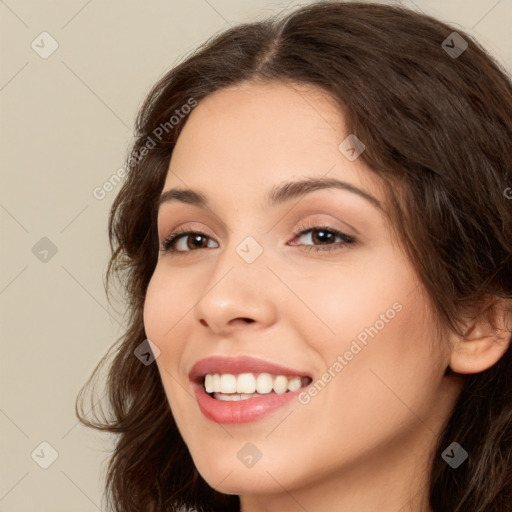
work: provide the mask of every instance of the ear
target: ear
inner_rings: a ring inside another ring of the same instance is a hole
[[[453,335],[449,366],[456,373],[466,374],[479,373],[493,366],[505,353],[511,343],[512,331],[512,305],[510,301],[494,296],[492,300],[476,317],[469,317],[462,326],[463,336]]]

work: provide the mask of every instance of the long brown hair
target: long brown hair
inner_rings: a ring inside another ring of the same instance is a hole
[[[328,1],[306,5],[284,16],[236,26],[214,37],[163,76],[148,94],[136,121],[136,137],[126,161],[127,177],[113,204],[109,221],[111,254],[105,286],[110,297],[110,278],[117,277],[127,304],[127,330],[112,348],[116,350],[106,380],[109,413],[91,422],[84,412],[83,395],[109,355],[102,359],[77,398],[77,415],[84,425],[116,434],[117,443],[109,462],[107,478],[108,503],[117,512],[160,512],[194,508],[199,512],[240,510],[239,496],[221,494],[210,487],[198,473],[174,421],[155,363],[145,366],[133,353],[146,338],[142,314],[146,290],[158,257],[155,205],[163,188],[172,151],[191,109],[183,107],[200,101],[217,90],[252,79],[314,85],[328,92],[344,111],[348,133],[355,134],[367,147],[360,157],[384,184],[396,230],[425,287],[441,323],[455,330],[464,311],[482,304],[486,297],[512,298],[512,84],[506,71],[468,34],[433,18],[398,6]],[[466,376],[464,386],[444,431],[440,433],[431,466],[430,501],[433,512],[499,512],[512,511],[512,347],[488,370]],[[469,459],[457,469],[447,466],[440,453],[455,440],[469,453]],[[467,44],[467,48],[452,36],[455,30]]]

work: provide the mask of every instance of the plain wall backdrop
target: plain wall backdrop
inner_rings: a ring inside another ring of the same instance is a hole
[[[120,186],[110,191],[103,185],[120,169],[132,138],[134,117],[150,87],[181,58],[211,36],[239,22],[254,20],[310,2],[253,0],[21,1],[0,1],[1,66],[0,71],[0,124],[1,158],[0,217],[1,228],[0,277],[1,386],[0,405],[0,512],[103,512],[104,469],[112,438],[79,426],[74,410],[76,395],[110,345],[122,334],[122,305],[117,312],[107,304],[103,283],[108,258],[107,221],[109,208]],[[475,36],[510,72],[512,68],[512,45],[509,32],[512,19],[512,0],[404,0],[401,4],[435,16]]]

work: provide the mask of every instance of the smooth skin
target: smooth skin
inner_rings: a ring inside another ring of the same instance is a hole
[[[157,218],[160,243],[177,227],[206,234],[204,238],[184,234],[174,245],[175,252],[161,252],[147,291],[144,313],[146,335],[162,352],[156,361],[172,412],[197,469],[206,481],[219,492],[240,495],[243,512],[366,512],[429,511],[427,492],[429,461],[438,432],[449,416],[463,383],[463,375],[444,375],[449,366],[461,373],[481,372],[499,359],[508,345],[505,336],[499,339],[481,323],[469,325],[473,338],[464,340],[439,327],[422,284],[395,238],[384,210],[359,194],[338,188],[320,189],[271,207],[265,201],[270,189],[285,182],[324,177],[340,179],[376,198],[384,209],[385,199],[377,177],[360,158],[350,162],[337,147],[349,135],[344,130],[343,114],[326,94],[316,88],[282,83],[250,82],[220,90],[201,101],[189,117],[175,147],[163,190],[192,188],[207,197],[208,208],[175,201],[162,204]],[[360,332],[371,326],[397,302],[403,307],[305,406],[297,401],[252,423],[220,425],[201,415],[187,374],[197,360],[214,355],[229,356],[247,355],[311,373],[317,379],[343,355]],[[246,263],[235,249],[250,235],[264,251],[253,263]],[[236,454],[249,441],[263,454],[254,467],[245,467]],[[316,226],[342,232],[356,239],[352,245],[332,234],[313,230],[299,236],[294,233]]]

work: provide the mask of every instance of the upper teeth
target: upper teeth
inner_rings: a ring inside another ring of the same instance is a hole
[[[289,377],[282,375],[273,376],[268,373],[261,373],[257,375],[250,373],[243,373],[238,375],[230,374],[208,374],[205,376],[204,385],[207,393],[252,393],[256,392],[262,394],[269,393],[273,391],[279,395],[288,391],[295,391],[301,388],[303,384],[301,377],[297,376],[293,377]]]

